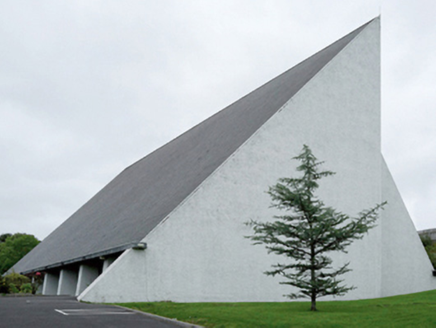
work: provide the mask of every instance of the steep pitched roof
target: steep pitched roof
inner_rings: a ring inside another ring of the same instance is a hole
[[[139,242],[151,231],[254,133],[350,42],[371,22],[364,25],[232,104],[124,170],[19,262],[14,267],[14,271],[25,273],[54,267],[124,250]]]

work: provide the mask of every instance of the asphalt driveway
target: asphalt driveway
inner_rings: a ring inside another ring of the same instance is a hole
[[[37,328],[45,328],[49,327],[64,328],[71,328],[75,327],[86,328],[126,327],[133,328],[160,328],[193,327],[192,325],[176,322],[114,306],[95,304],[80,303],[74,297],[52,296],[36,296],[31,297],[0,297],[0,327],[9,328],[22,328],[26,327]]]

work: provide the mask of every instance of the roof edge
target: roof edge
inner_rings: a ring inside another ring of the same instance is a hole
[[[329,44],[310,56],[303,60],[299,62],[284,72],[270,79],[265,83],[262,84],[246,94],[231,103],[213,114],[205,119],[199,122],[193,126],[162,145],[158,147],[146,155],[137,160],[128,166],[117,175],[121,175],[125,171],[129,170],[133,166],[139,162],[145,159],[162,148],[185,135],[207,120],[211,119],[215,116],[231,107],[231,106],[254,93],[259,89],[270,83],[274,80],[294,69],[296,67],[308,61],[317,55],[333,45],[339,42],[348,37],[352,34],[358,32],[349,42],[353,42],[351,41],[361,33],[366,27],[374,21],[380,18],[380,16],[378,16],[356,28],[350,32],[333,42],[334,43]],[[340,52],[349,44],[347,44],[338,52]]]
[[[83,256],[67,260],[36,268],[29,270],[18,272],[24,275],[40,271],[45,271],[68,265],[93,259],[103,256],[105,256],[125,251],[125,250],[133,248],[139,245],[136,241],[135,243],[131,243],[101,251]]]

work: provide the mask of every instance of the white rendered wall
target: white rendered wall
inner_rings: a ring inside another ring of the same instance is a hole
[[[59,281],[57,292],[57,295],[69,295],[73,296],[75,295],[78,279],[78,274],[76,271],[65,269],[60,270]]]
[[[388,296],[428,290],[436,289],[436,277],[432,276],[433,267],[425,251],[421,241],[389,171],[385,163],[383,163],[382,178],[383,184],[382,195],[390,204],[382,214],[383,234],[383,247],[382,296]]]
[[[58,286],[59,282],[59,274],[47,273],[46,273],[44,277],[43,287],[42,294],[45,295],[57,295]]]
[[[143,240],[149,246],[144,252],[127,251],[78,298],[83,300],[98,302],[159,301],[167,300],[183,302],[210,301],[284,301],[283,294],[294,291],[277,283],[282,280],[262,274],[274,263],[283,259],[267,253],[262,246],[253,246],[244,236],[251,234],[251,230],[243,223],[251,219],[268,220],[276,213],[270,206],[270,197],[264,192],[281,177],[294,175],[297,162],[290,160],[301,151],[303,144],[309,145],[319,159],[326,161],[324,168],[337,172],[335,176],[327,178],[322,182],[319,195],[328,204],[347,214],[354,215],[381,202],[380,110],[379,21],[375,20],[339,54],[232,156],[162,223]],[[381,223],[370,234],[350,247],[348,254],[333,254],[334,261],[338,266],[350,260],[353,271],[344,276],[348,284],[359,287],[342,299],[381,297],[381,273],[382,269],[381,242]]]
[[[81,264],[79,269],[77,286],[76,288],[75,295],[80,295],[87,287],[91,285],[94,280],[99,276],[98,268],[89,265],[83,264]]]
[[[116,259],[116,257],[109,257],[104,259],[102,271],[105,272],[108,268]]]

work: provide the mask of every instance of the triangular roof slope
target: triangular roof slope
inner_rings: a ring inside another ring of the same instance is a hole
[[[130,248],[133,243],[138,243],[187,197],[261,126],[273,115],[369,24],[369,22],[359,28],[224,109],[127,168],[92,198],[15,266],[14,271],[25,273],[54,267]]]

